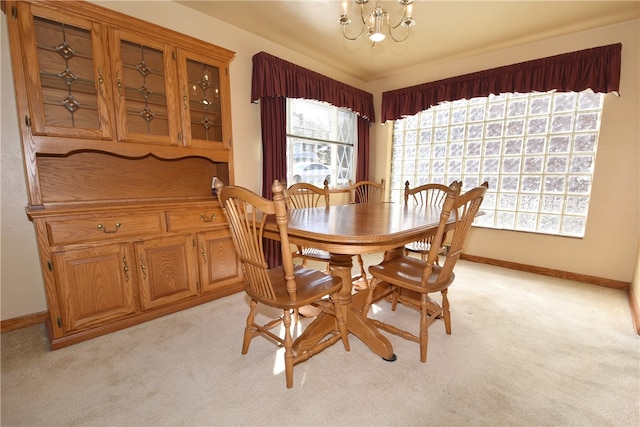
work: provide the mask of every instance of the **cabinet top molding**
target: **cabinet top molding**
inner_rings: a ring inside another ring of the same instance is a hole
[[[74,0],[70,1],[30,0],[19,0],[24,2],[53,10],[65,11],[79,17],[101,22],[116,27],[146,34],[150,36],[165,39],[169,36],[177,45],[192,49],[202,49],[204,43],[208,44],[206,54],[210,57],[215,57],[225,61],[231,61],[235,56],[235,52],[206,41],[161,26],[150,22],[85,1]],[[11,7],[19,2],[12,0],[2,0],[2,11],[11,18],[12,14]]]

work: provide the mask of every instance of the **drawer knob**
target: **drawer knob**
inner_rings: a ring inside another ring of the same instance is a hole
[[[97,225],[97,229],[101,230],[105,233],[116,233],[121,226],[123,224],[119,223],[115,223],[115,229],[113,230],[107,230],[107,229],[103,224],[99,224]]]
[[[203,214],[202,214],[198,217],[204,222],[212,222],[215,218],[215,214],[213,213],[208,217]]]

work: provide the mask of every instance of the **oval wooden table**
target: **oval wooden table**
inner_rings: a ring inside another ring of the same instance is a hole
[[[353,204],[314,208],[293,209],[289,212],[288,231],[290,243],[325,250],[332,254],[329,266],[331,274],[342,278],[344,284],[340,295],[341,303],[346,304],[348,308],[346,321],[348,330],[362,341],[376,354],[389,361],[395,360],[392,345],[365,316],[361,311],[367,292],[359,292],[352,296],[352,282],[351,275],[353,254],[385,253],[385,257],[393,257],[402,254],[404,245],[430,234],[434,234],[439,223],[441,211],[439,207],[423,206],[407,206],[403,204],[377,203],[375,204]],[[312,347],[334,329],[334,319],[321,313],[296,340],[294,347],[297,351],[304,351]],[[278,240],[277,226],[274,221],[265,226],[265,237]]]

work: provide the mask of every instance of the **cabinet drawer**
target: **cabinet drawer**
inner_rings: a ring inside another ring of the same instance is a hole
[[[47,230],[50,246],[90,241],[94,241],[164,232],[162,212],[154,213],[136,214],[125,213],[119,214],[99,214],[85,215],[59,220],[52,220],[47,222]]]
[[[219,206],[204,206],[199,208],[188,208],[172,210],[167,212],[167,226],[169,231],[178,231],[200,229],[219,226],[227,224],[226,218],[222,210]]]

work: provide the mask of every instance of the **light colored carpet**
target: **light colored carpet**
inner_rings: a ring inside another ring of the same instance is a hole
[[[387,363],[369,351],[357,338],[351,337],[351,352],[347,353],[339,343],[294,368],[294,389],[287,389],[280,363],[282,356],[268,340],[255,338],[246,356],[239,354],[247,305],[245,294],[238,294],[53,352],[49,351],[42,325],[2,334],[1,426],[146,426],[273,425],[386,426],[390,425],[457,426],[640,426],[640,338],[634,333],[625,292],[463,261],[457,267],[457,279],[450,290],[453,334],[447,337],[441,321],[430,327],[428,362],[420,364],[418,345],[388,334],[399,360]],[[393,318],[417,326],[416,312],[400,307]],[[389,317],[388,303],[379,303],[375,316]]]

